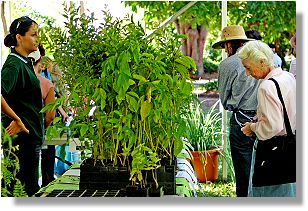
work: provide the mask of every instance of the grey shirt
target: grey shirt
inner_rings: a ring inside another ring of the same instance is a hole
[[[251,110],[256,110],[257,106],[257,93],[258,87],[261,81],[259,81],[250,76],[246,75],[245,69],[239,57],[235,54],[227,58],[221,62],[218,68],[219,75],[218,78],[218,89],[220,97],[221,102],[225,110],[233,111],[234,109]]]

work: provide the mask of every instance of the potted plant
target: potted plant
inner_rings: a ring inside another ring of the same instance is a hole
[[[185,120],[186,124],[186,129],[187,139],[194,149],[194,151],[191,151],[192,156],[191,161],[193,165],[199,182],[205,182],[209,181],[214,182],[218,177],[218,157],[221,153],[221,149],[219,145],[221,141],[221,135],[222,135],[220,122],[221,122],[221,113],[214,110],[219,102],[218,100],[210,109],[207,113],[203,111],[201,102],[197,99],[194,99],[190,104],[190,106],[183,115],[183,119]]]
[[[72,8],[64,14],[68,19],[64,32],[60,31],[54,34],[55,43],[54,56],[56,61],[63,70],[63,74],[70,92],[69,99],[70,106],[77,108],[77,114],[69,127],[72,132],[72,136],[78,137],[84,144],[84,150],[91,149],[91,158],[86,159],[81,165],[81,181],[83,176],[82,168],[89,172],[88,164],[100,168],[105,176],[92,176],[92,180],[96,178],[106,181],[108,187],[114,188],[111,181],[115,174],[121,173],[120,169],[124,167],[126,183],[143,188],[149,186],[159,189],[161,184],[168,188],[164,191],[170,194],[175,194],[174,172],[169,174],[173,176],[173,186],[163,182],[170,165],[174,170],[174,155],[182,150],[176,146],[181,144],[182,130],[179,130],[181,119],[179,113],[187,102],[192,91],[192,83],[187,82],[189,78],[188,70],[196,68],[192,59],[183,55],[179,50],[180,43],[178,38],[170,36],[166,31],[162,31],[157,37],[145,38],[144,30],[141,26],[134,23],[129,17],[122,20],[117,19],[113,20],[108,12],[104,12],[105,18],[97,28],[94,24],[94,17],[84,16],[78,17],[78,11]],[[90,99],[94,101],[97,108],[93,116],[89,119],[88,114],[91,108],[89,104]],[[85,181],[86,184],[93,184],[92,188],[98,187],[98,183],[103,181]],[[92,140],[88,146],[86,140]],[[58,130],[62,127],[55,124]],[[56,130],[52,126],[49,131]],[[111,170],[117,169],[117,173]]]

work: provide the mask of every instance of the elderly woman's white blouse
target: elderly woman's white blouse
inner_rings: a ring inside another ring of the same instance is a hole
[[[267,79],[274,78],[279,84],[288,115],[293,133],[296,129],[296,81],[294,77],[290,72],[284,71],[280,68],[276,68],[271,71],[261,83],[258,90],[257,97],[258,102],[257,113],[257,122],[251,124],[250,128],[256,135],[259,140],[264,140],[269,139],[275,136],[284,135],[287,133],[284,124],[283,107],[279,99],[277,92],[276,87],[273,81]]]

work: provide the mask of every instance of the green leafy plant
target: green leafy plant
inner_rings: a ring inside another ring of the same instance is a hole
[[[221,153],[221,141],[222,137],[221,124],[221,113],[216,111],[216,107],[219,102],[218,100],[207,112],[203,111],[202,107],[202,103],[197,99],[190,103],[189,109],[183,114],[183,118],[186,123],[186,137],[188,141],[193,147],[194,149],[192,153],[193,157],[190,159],[196,173],[199,182],[204,182],[209,180],[213,181],[217,179],[218,167],[218,157]]]
[[[211,107],[207,113],[204,112],[202,108],[202,102],[197,99],[191,102],[189,107],[183,115],[183,119],[185,120],[187,129],[186,132],[188,141],[193,147],[195,151],[205,151],[209,149],[217,148],[220,144],[222,134],[221,129],[221,113],[216,111],[216,107],[219,102],[218,101]]]
[[[140,183],[141,187],[145,187],[146,183],[143,177],[142,171],[146,170],[148,171],[156,169],[161,166],[158,163],[160,159],[159,159],[157,154],[143,144],[142,144],[138,146],[132,151],[132,164],[131,179],[133,184]],[[156,187],[158,187],[158,183],[155,179]]]
[[[218,71],[218,64],[220,63],[212,61],[211,60],[209,57],[208,59],[204,60],[206,59],[203,60],[204,72],[209,73],[213,73]]]
[[[218,91],[218,81],[210,81],[205,84],[202,84],[201,87],[202,88],[206,90],[207,91]]]
[[[180,127],[182,121],[179,114],[187,103],[192,91],[192,83],[187,82],[189,69],[196,69],[194,61],[180,52],[180,43],[178,37],[171,37],[167,31],[161,31],[150,39],[145,39],[144,29],[140,25],[133,23],[129,17],[121,20],[117,19],[113,20],[109,13],[104,11],[105,18],[99,26],[94,26],[94,16],[79,16],[77,10],[70,8],[64,16],[68,19],[64,31],[54,35],[57,47],[54,51],[55,60],[63,70],[63,75],[70,93],[69,98],[70,106],[77,109],[77,114],[69,127],[72,132],[72,136],[77,137],[84,143],[84,151],[89,147],[92,152],[92,157],[95,161],[105,165],[110,162],[114,165],[128,165],[131,169],[131,182],[145,185],[139,171],[154,169],[158,167],[162,162],[172,164],[175,155],[179,153],[182,134]],[[51,134],[56,131],[61,132],[68,129],[56,123],[49,128]],[[91,119],[88,115],[91,108],[89,101],[94,101],[97,108]],[[86,145],[86,139],[91,140],[91,145]]]
[[[4,128],[1,125],[1,138],[2,142],[1,161],[1,196],[4,197],[26,197],[28,196],[24,189],[24,187],[16,176],[20,168],[19,163],[18,157],[16,156],[16,152],[19,150],[17,146],[13,146],[12,143],[12,138],[6,133]]]

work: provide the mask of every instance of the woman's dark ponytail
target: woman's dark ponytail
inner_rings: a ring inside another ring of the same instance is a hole
[[[16,35],[12,34],[9,34],[5,37],[4,41],[4,45],[7,47],[16,46],[17,44]]]

